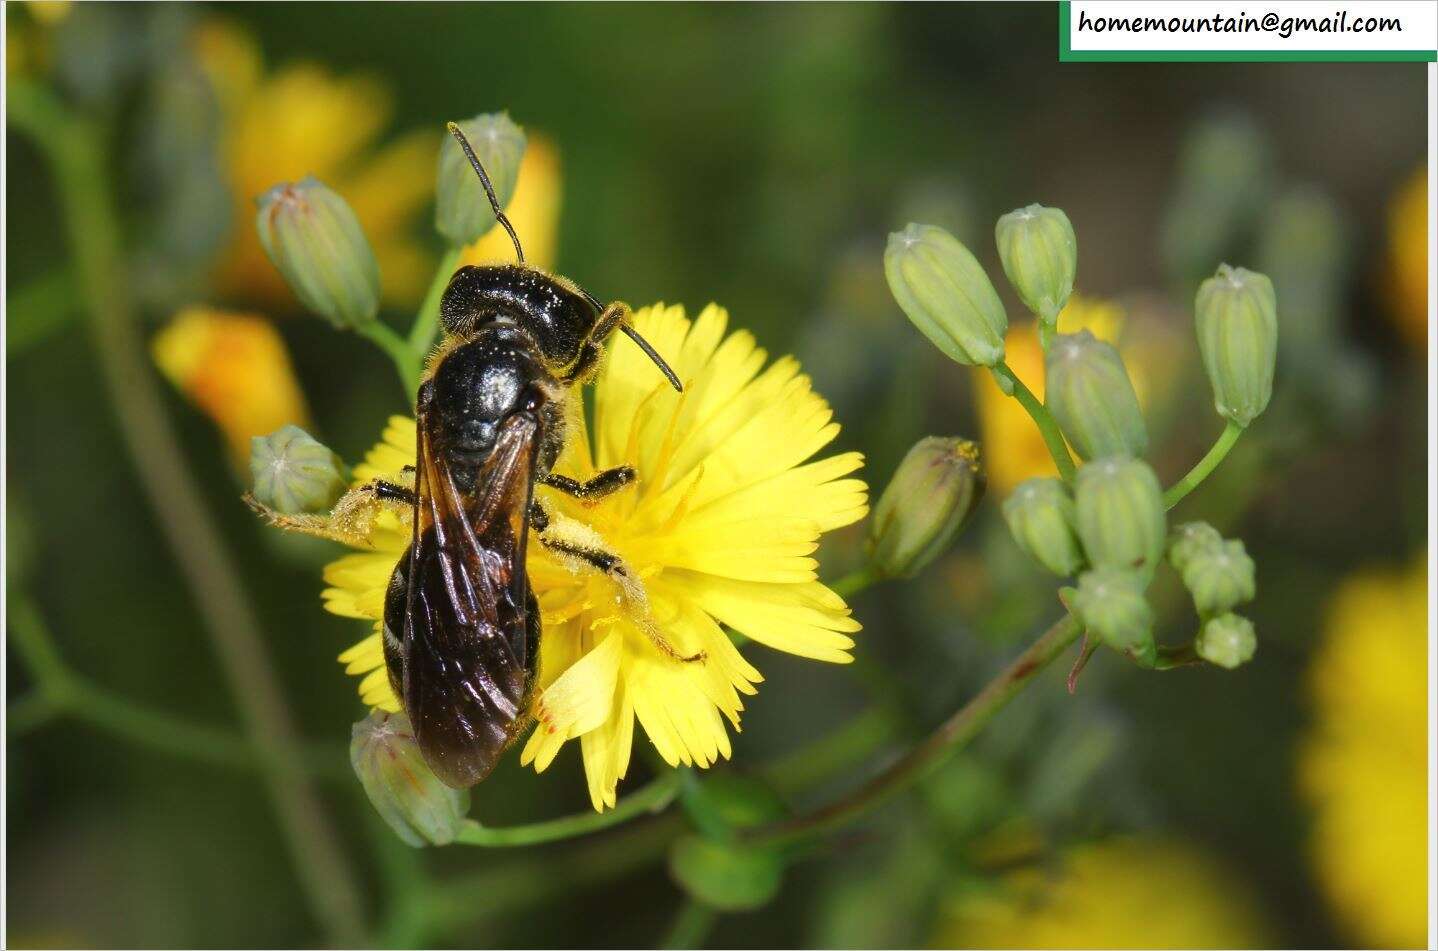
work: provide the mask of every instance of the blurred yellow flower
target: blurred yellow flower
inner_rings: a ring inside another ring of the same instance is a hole
[[[807,462],[839,433],[831,411],[790,356],[771,363],[747,331],[726,334],[727,312],[712,304],[691,322],[681,308],[656,305],[635,314],[635,327],[669,360],[686,386],[683,395],[670,389],[638,349],[619,343],[610,350],[594,386],[594,430],[590,434],[578,400],[571,402],[570,433],[556,471],[581,480],[614,465],[633,465],[638,484],[588,505],[544,487],[538,489],[551,514],[551,529],[620,554],[639,584],[623,593],[609,576],[580,570],[536,544],[529,546],[528,572],[541,609],[543,636],[534,713],[537,723],[520,760],[543,771],[568,739],[579,739],[593,807],[612,807],[629,763],[636,718],[667,763],[709,766],[732,751],[725,720],[738,729],[743,694],[753,694],[762,676],[736,649],[721,624],[774,649],[822,661],[848,662],[857,624],[843,600],[817,580],[814,553],[822,533],[858,521],[867,512],[866,485],[852,476],[863,457],[851,452]],[[325,607],[337,614],[375,621],[375,632],[339,657],[350,674],[360,675],[363,702],[392,712],[399,709],[384,666],[380,629],[385,586],[410,537],[408,529],[386,514],[369,537],[373,549],[341,558],[326,569]],[[416,458],[414,421],[397,416],[355,474],[359,484],[377,477],[393,478]],[[703,661],[684,662],[662,653],[653,640],[657,631],[682,655],[705,652]]]
[[[513,195],[504,210],[521,238],[528,262],[547,270],[555,267],[562,188],[558,150],[552,141],[540,133],[527,134],[527,144]],[[497,226],[465,249],[460,264],[481,264],[514,261],[514,249],[507,233]]]
[[[1299,783],[1316,812],[1311,844],[1320,880],[1356,938],[1377,947],[1420,947],[1425,943],[1427,927],[1427,758],[1428,754],[1426,674],[1430,667],[1427,646],[1428,563],[1425,555],[1400,574],[1371,573],[1351,578],[1337,591],[1327,610],[1323,639],[1308,675],[1315,708],[1313,726],[1299,756]]]
[[[1035,476],[1057,475],[1053,462],[1037,429],[1018,401],[1002,392],[989,374],[979,374],[977,400],[989,488],[999,496],[1006,496],[1020,481]],[[1074,295],[1059,316],[1058,331],[1066,335],[1089,329],[1096,337],[1118,346],[1126,321],[1125,311],[1114,302]],[[1027,323],[1011,327],[1006,338],[1006,361],[1015,374],[1042,400],[1044,393],[1044,361],[1035,324]],[[1141,404],[1146,403],[1147,387],[1141,367],[1128,366],[1129,374]]]
[[[283,340],[270,322],[260,315],[194,307],[180,311],[152,341],[152,356],[164,375],[190,400],[220,427],[235,465],[246,471],[252,436],[265,435],[288,423],[308,426],[308,411]]]
[[[1236,948],[1265,946],[1267,931],[1248,893],[1233,874],[1190,845],[1174,840],[1135,839],[1105,841],[1076,848],[1063,857],[1057,869],[1028,869],[1007,875],[991,889],[967,891],[955,897],[945,908],[931,946],[947,948]]]
[[[12,81],[48,71],[52,54],[52,28],[69,16],[72,4],[67,0],[29,0],[23,3],[12,5],[12,9],[23,10],[29,18],[7,15],[5,22],[5,76]]]
[[[221,155],[232,193],[232,236],[217,265],[216,280],[223,295],[280,309],[295,307],[293,295],[263,252],[253,225],[256,198],[275,184],[314,175],[345,197],[353,208],[372,244],[380,267],[385,299],[406,304],[417,302],[427,286],[433,265],[432,257],[415,235],[421,210],[431,198],[440,137],[438,131],[411,132],[376,150],[375,143],[393,112],[390,96],[381,82],[369,76],[336,77],[316,64],[298,61],[266,74],[259,48],[251,36],[226,22],[212,21],[198,29],[195,40],[198,57],[215,89],[222,115]]]
[[[1393,197],[1388,214],[1388,259],[1391,302],[1402,332],[1409,342],[1421,352],[1426,352],[1428,325],[1428,235],[1429,221],[1426,167],[1420,167]]]

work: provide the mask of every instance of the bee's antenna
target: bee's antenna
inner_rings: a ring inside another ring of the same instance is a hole
[[[679,379],[673,370],[651,345],[630,325],[621,322],[619,329],[624,333],[654,362],[676,391],[683,393],[683,387]]]
[[[502,225],[512,240],[519,262],[524,263],[525,257],[519,238],[511,223],[502,210],[491,182],[484,168],[458,124],[450,121],[446,127],[458,142],[469,162],[477,174],[490,203],[497,221]]]

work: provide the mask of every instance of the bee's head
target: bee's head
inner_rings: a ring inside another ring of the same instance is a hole
[[[448,334],[464,336],[492,323],[510,323],[528,333],[548,370],[559,377],[579,368],[581,361],[590,367],[598,346],[609,333],[618,328],[640,346],[677,390],[683,390],[679,379],[655,350],[626,322],[627,308],[619,305],[606,309],[590,294],[569,281],[526,264],[519,237],[502,210],[484,167],[456,123],[448,126],[479,177],[496,219],[512,239],[518,260],[516,264],[461,267],[452,277],[441,300],[440,321]]]
[[[466,336],[491,324],[511,324],[526,332],[536,346],[546,366],[552,373],[561,374],[575,363],[593,336],[600,317],[600,311],[588,297],[567,281],[525,264],[466,266],[455,272],[441,300],[440,322],[448,334]]]

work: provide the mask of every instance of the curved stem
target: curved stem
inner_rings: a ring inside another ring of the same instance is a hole
[[[1182,479],[1167,490],[1164,495],[1165,509],[1171,509],[1196,487],[1222,462],[1244,431],[1243,427],[1234,422],[1230,421],[1208,452]]]
[[[691,949],[701,947],[716,923],[718,915],[714,909],[691,898],[686,898],[679,908],[669,929],[658,947],[666,949]]]
[[[64,267],[58,267],[26,285],[12,291],[7,302],[6,341],[6,359],[11,360],[30,349],[47,341],[74,323],[77,309],[77,295],[72,274]]]
[[[5,725],[7,738],[12,739],[28,734],[59,718],[64,712],[63,708],[51,697],[40,691],[8,703],[5,713]]]
[[[764,780],[782,793],[793,794],[813,787],[844,770],[861,762],[886,744],[902,736],[902,725],[891,710],[871,705],[825,735],[779,757],[762,767],[759,771]]]
[[[265,775],[302,887],[331,941],[343,945],[364,944],[360,893],[315,792],[301,770],[291,716],[266,652],[248,596],[241,585],[228,548],[187,468],[180,445],[169,420],[139,333],[121,254],[122,236],[108,187],[103,136],[93,122],[72,113],[48,91],[32,84],[12,83],[7,92],[8,119],[35,140],[51,162],[96,354],[122,435],[160,530],[190,588],[252,740],[266,767]]]
[[[647,822],[637,823],[601,840],[573,843],[558,855],[519,853],[515,858],[488,863],[483,871],[432,885],[417,912],[431,933],[441,935],[490,916],[516,913],[528,907],[558,907],[555,902],[569,892],[639,872],[659,862],[684,826],[682,818],[672,813]]]
[[[390,357],[395,366],[408,397],[412,400],[418,388],[424,360],[424,353],[415,351],[405,339],[387,325],[376,319],[357,328],[359,333],[374,343]]]
[[[994,373],[1012,384],[1013,395],[1028,413],[1038,428],[1045,444],[1061,476],[1066,483],[1071,483],[1075,475],[1075,466],[1059,427],[1046,407],[1004,362],[992,368]]]
[[[526,825],[503,827],[486,827],[471,819],[466,821],[455,842],[486,847],[517,847],[556,841],[589,834],[620,824],[643,814],[661,811],[673,801],[679,789],[680,772],[676,770],[659,777],[641,789],[622,798],[614,808],[604,813],[589,812]]]
[[[408,346],[422,364],[434,342],[438,328],[439,307],[445,290],[464,253],[464,247],[450,247],[441,259],[408,337]]]
[[[37,609],[27,596],[11,591],[8,633],[36,683],[36,692],[7,707],[7,735],[18,736],[62,716],[70,716],[114,736],[160,752],[229,767],[263,770],[265,764],[249,740],[228,730],[194,722],[146,706],[107,690],[70,669],[56,650],[53,639]],[[341,759],[315,747],[306,750],[305,769],[318,776],[348,777],[352,775]]]
[[[1066,616],[1049,628],[1040,638],[990,682],[970,701],[903,757],[850,795],[811,813],[746,831],[744,839],[751,844],[780,845],[799,843],[838,828],[867,814],[892,797],[929,775],[955,752],[967,744],[1007,702],[1022,690],[1036,674],[1064,652],[1081,634],[1082,628],[1072,617]]]
[[[847,574],[832,582],[827,583],[827,587],[842,597],[848,598],[883,580],[871,563]]]

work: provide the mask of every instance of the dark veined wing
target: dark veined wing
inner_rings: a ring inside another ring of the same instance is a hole
[[[530,689],[531,653],[537,649],[528,632],[539,620],[528,616],[529,589],[524,569],[527,523],[540,423],[523,411],[506,419],[499,429],[493,451],[466,492],[435,445],[432,422],[421,418],[418,434],[415,535],[407,562],[400,565],[405,588],[403,617],[386,626],[399,632],[400,670],[390,669],[428,766],[449,786],[470,787],[487,776],[524,724]]]

